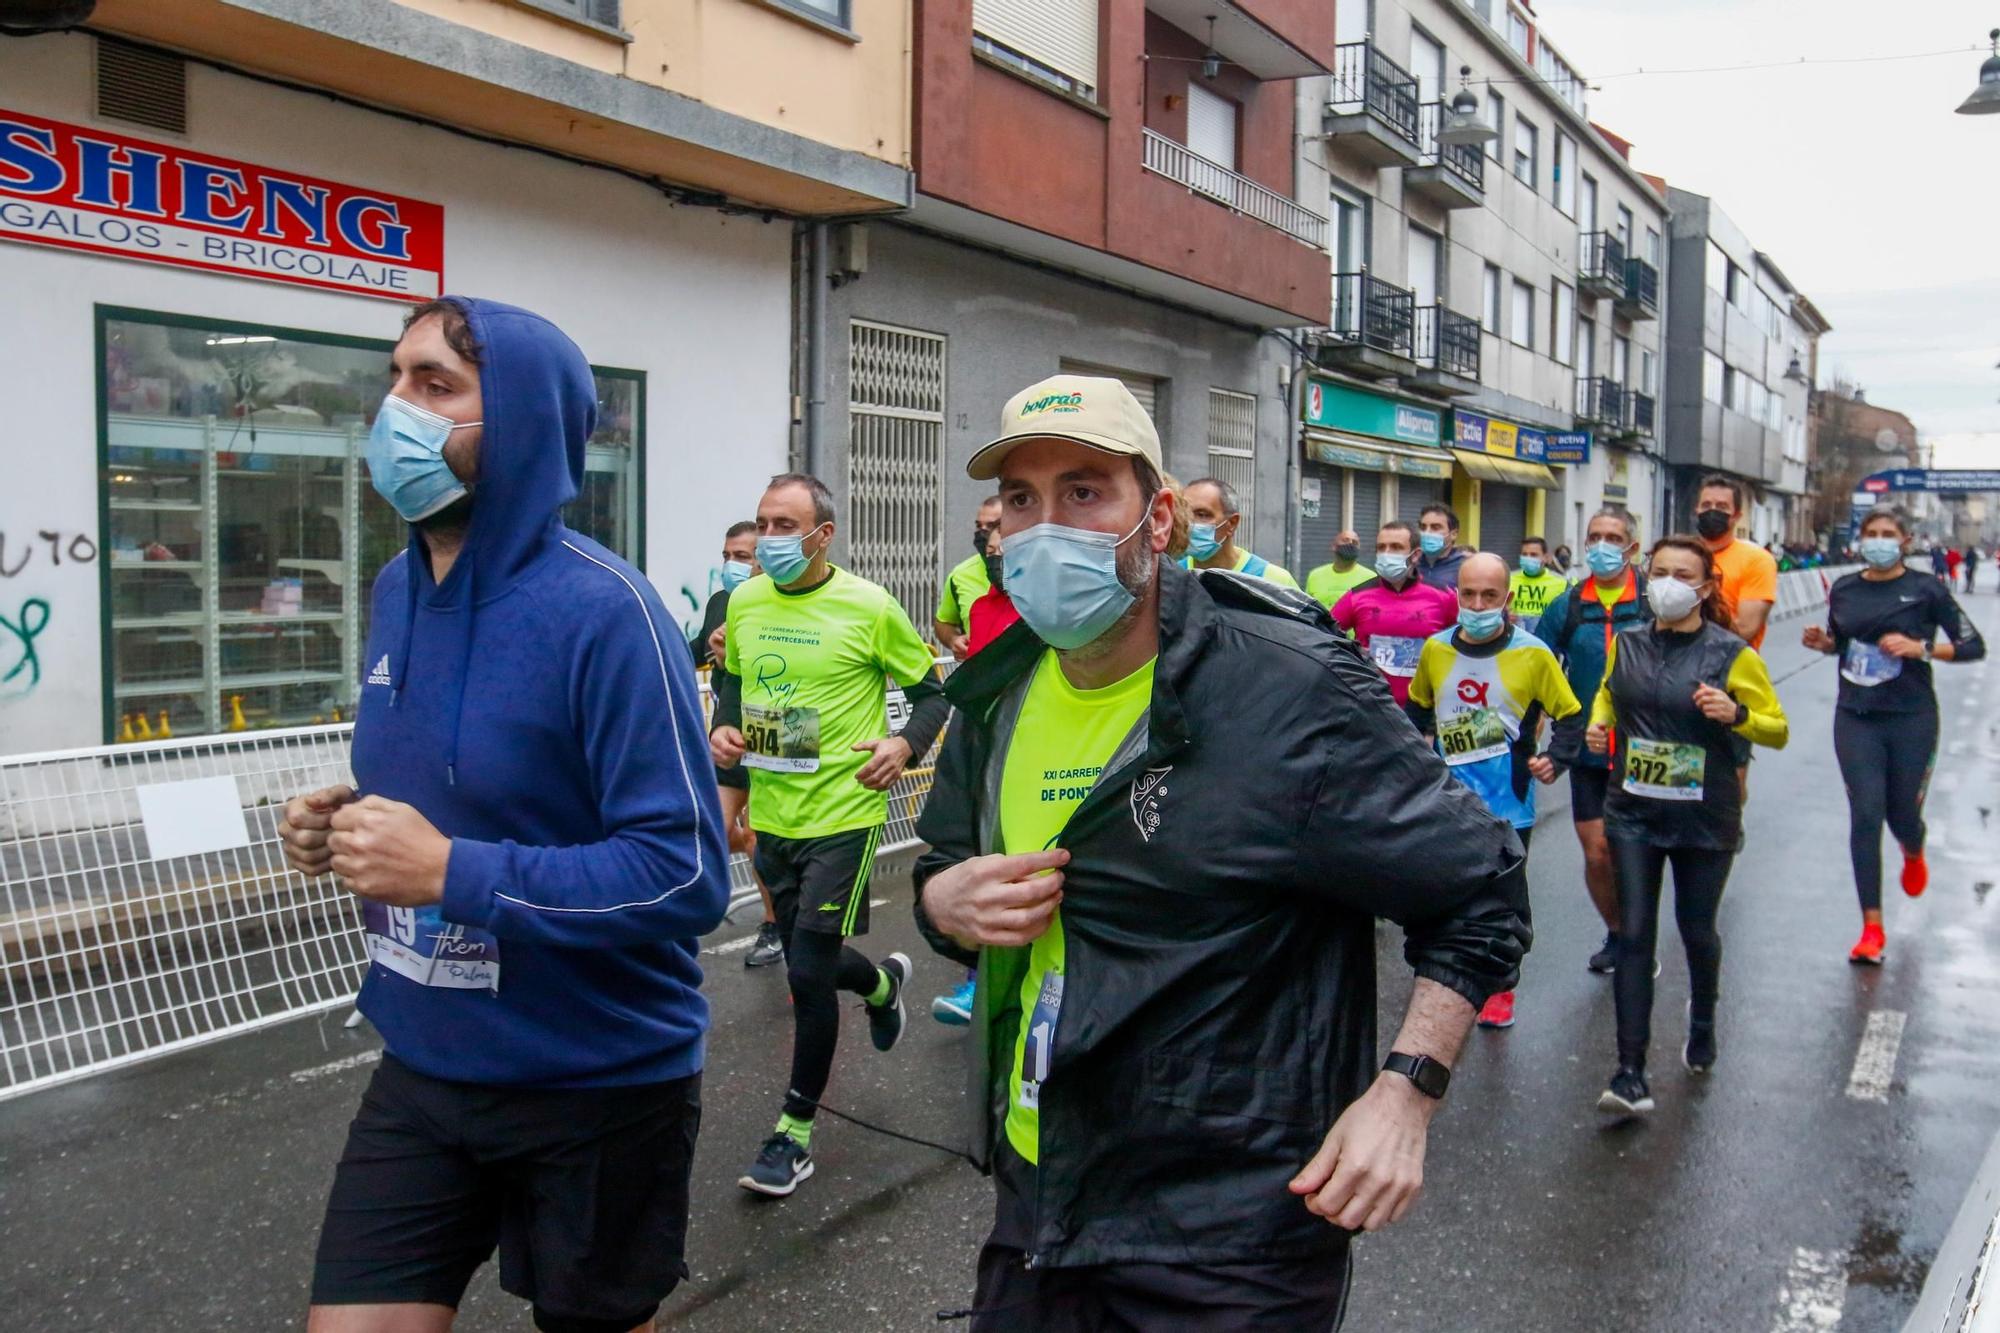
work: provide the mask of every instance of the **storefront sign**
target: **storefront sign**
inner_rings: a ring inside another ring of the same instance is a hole
[[[1392,473],[1405,476],[1447,479],[1453,474],[1448,459],[1415,457],[1408,453],[1347,444],[1309,433],[1305,442],[1305,453],[1312,461],[1353,470]]]
[[[1548,434],[1544,462],[1584,465],[1589,464],[1593,439],[1591,431],[1579,432],[1560,432]]]
[[[442,206],[12,112],[0,110],[0,238],[409,301],[429,300],[442,292],[443,216]]]
[[[1588,461],[1588,434],[1550,433],[1477,413],[1454,408],[1454,447],[1464,451],[1490,454],[1533,463],[1579,463]],[[1582,455],[1577,455],[1572,442],[1580,439],[1584,442]]]
[[[1333,382],[1314,378],[1308,382],[1306,397],[1307,424],[1385,439],[1436,446],[1442,440],[1442,416],[1438,411],[1399,401]]]

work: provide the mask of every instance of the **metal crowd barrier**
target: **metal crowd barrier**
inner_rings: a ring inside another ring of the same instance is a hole
[[[327,877],[312,882],[287,869],[275,831],[283,803],[297,794],[349,780],[350,723],[0,757],[0,1099],[352,1002],[367,967],[358,901]],[[141,789],[201,778],[233,779],[248,838],[248,845],[219,852],[154,858],[139,805]],[[884,855],[916,844],[915,823],[931,784],[932,769],[908,770],[890,792],[890,816],[880,850]],[[746,857],[735,856],[731,866],[733,896],[755,891]]]
[[[1780,621],[1807,614],[1824,608],[1831,585],[1845,574],[1861,569],[1859,564],[1797,569],[1781,572],[1778,579],[1778,602],[1774,605],[1770,620]]]

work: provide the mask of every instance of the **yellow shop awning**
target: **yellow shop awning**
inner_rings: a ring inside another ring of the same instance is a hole
[[[1480,480],[1545,490],[1560,490],[1560,483],[1549,467],[1543,464],[1525,462],[1490,454],[1459,451],[1455,455],[1458,465],[1469,475]]]

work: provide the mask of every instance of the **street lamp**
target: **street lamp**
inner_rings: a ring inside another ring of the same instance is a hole
[[[1988,35],[1994,52],[1981,64],[1977,88],[1956,108],[1957,114],[1980,115],[2000,113],[2000,28],[1994,28]]]
[[[1478,147],[1499,137],[1497,130],[1481,120],[1479,100],[1469,87],[1470,65],[1461,65],[1461,88],[1452,99],[1449,112],[1437,134],[1437,141],[1442,145]]]
[[[1207,49],[1202,60],[1201,71],[1204,78],[1211,80],[1217,79],[1221,71],[1222,58],[1214,46],[1214,36],[1217,16],[1212,15],[1207,18],[1210,29],[1210,37]]]
[[[1804,384],[1809,382],[1808,378],[1804,371],[1799,357],[1795,354],[1791,358],[1783,377],[1786,381]]]

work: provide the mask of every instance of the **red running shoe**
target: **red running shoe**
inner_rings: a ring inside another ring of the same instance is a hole
[[[1911,898],[1922,896],[1928,884],[1928,868],[1924,855],[1920,852],[1913,856],[1905,854],[1900,880],[1903,891]]]
[[[1478,1025],[1489,1028],[1510,1028],[1514,1023],[1514,991],[1507,991],[1494,994],[1488,999],[1478,1015]]]
[[[1880,966],[1883,961],[1886,945],[1884,930],[1880,924],[1868,923],[1864,927],[1859,939],[1850,954],[1850,963]]]

